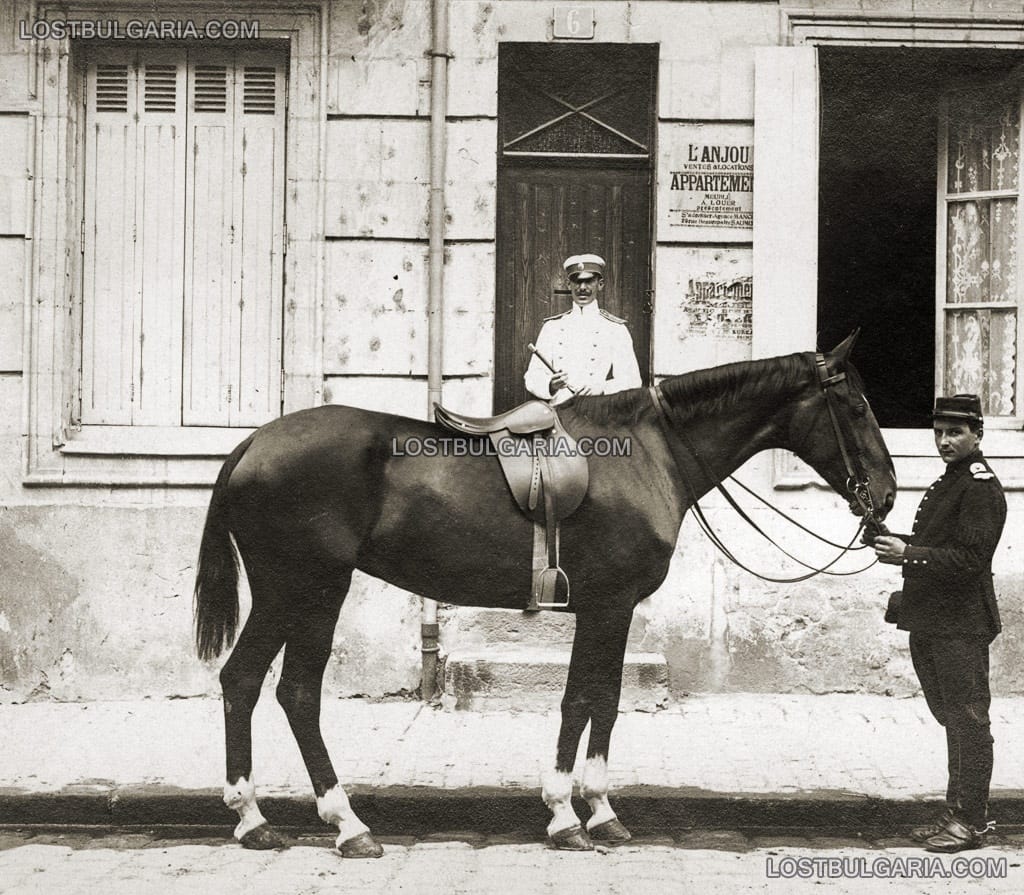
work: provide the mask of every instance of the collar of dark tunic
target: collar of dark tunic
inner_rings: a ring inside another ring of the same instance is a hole
[[[984,457],[981,449],[977,449],[965,457],[948,465],[942,476],[954,476],[969,470],[972,463],[979,462],[984,462]]]

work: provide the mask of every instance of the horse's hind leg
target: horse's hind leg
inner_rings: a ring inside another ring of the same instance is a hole
[[[277,697],[285,712],[311,780],[321,819],[338,827],[337,847],[344,857],[357,858],[381,857],[383,850],[370,834],[368,828],[353,812],[346,793],[339,782],[323,739],[320,721],[321,695],[324,671],[331,653],[334,629],[351,577],[351,571],[340,582],[336,577],[331,586],[305,598],[300,610],[289,621],[282,674],[277,689]]]
[[[224,801],[231,808],[237,811],[240,819],[233,835],[247,848],[266,849],[283,847],[287,842],[268,825],[257,805],[252,770],[252,743],[251,720],[267,670],[284,643],[284,630],[278,615],[256,601],[258,590],[253,585],[254,606],[231,654],[220,673],[224,707],[226,758],[227,767]]]

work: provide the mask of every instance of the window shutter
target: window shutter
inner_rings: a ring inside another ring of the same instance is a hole
[[[232,152],[231,115],[228,103],[230,54],[223,52],[217,55],[204,54],[204,64],[189,64],[189,113],[188,134],[190,167],[186,199],[186,227],[183,392],[183,424],[188,425],[228,425],[230,384],[227,359],[230,353],[231,270],[235,239],[232,230],[232,185],[230,171]]]
[[[151,50],[141,54],[138,72],[141,96],[136,153],[136,188],[135,288],[138,305],[138,337],[134,346],[134,403],[132,424],[180,426],[183,280],[185,153],[185,62],[172,51]]]
[[[186,426],[255,426],[280,414],[283,278],[285,103],[285,56],[256,51],[112,48],[87,66],[87,121],[84,233],[81,397],[80,420],[85,425]]]
[[[770,174],[754,177],[754,200],[753,279],[756,295],[753,311],[753,356],[765,357],[792,351],[802,351],[816,343],[818,231],[818,167],[819,83],[816,46],[758,48],[755,53],[755,105],[754,154],[756,170]]]
[[[242,86],[240,107],[236,105],[235,154],[236,206],[236,280],[239,285],[236,322],[239,337],[233,344],[241,349],[232,362],[232,376],[238,384],[232,409],[232,425],[259,425],[280,414],[281,350],[283,310],[283,225],[285,130],[285,82],[283,65],[267,66],[256,54],[239,52],[237,58],[237,76]]]
[[[137,73],[130,53],[111,51],[103,64],[91,63],[87,70],[87,116],[90,123],[86,140],[85,210],[83,224],[86,235],[83,263],[83,320],[81,422],[99,424],[131,424],[134,375],[133,350],[137,326],[134,274],[137,141]]]
[[[280,413],[281,342],[283,273],[282,252],[284,176],[284,61],[256,52],[224,52],[216,58],[205,52],[202,65],[190,66],[190,138],[192,167],[186,204],[186,287],[183,421],[187,425],[259,425]]]

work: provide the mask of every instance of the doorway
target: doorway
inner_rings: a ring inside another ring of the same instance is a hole
[[[522,378],[529,359],[527,345],[535,340],[545,318],[568,310],[571,301],[561,265],[567,256],[595,252],[607,261],[603,308],[627,321],[645,385],[650,379],[652,209],[657,45],[502,44],[499,49],[497,259],[494,409],[497,413],[528,398]]]

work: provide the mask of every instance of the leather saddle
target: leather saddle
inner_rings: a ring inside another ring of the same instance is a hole
[[[513,498],[521,510],[534,524],[532,595],[526,611],[534,611],[544,608],[565,608],[569,602],[569,581],[559,564],[559,523],[577,509],[586,493],[589,481],[589,469],[586,457],[580,454],[576,442],[562,425],[554,409],[543,401],[532,400],[494,417],[471,417],[458,414],[439,405],[434,405],[435,420],[449,430],[470,437],[486,437],[491,440]]]

